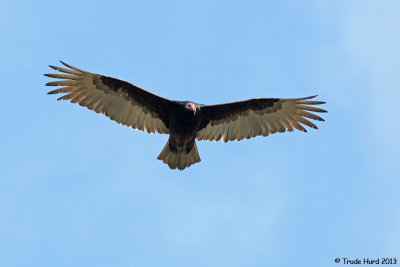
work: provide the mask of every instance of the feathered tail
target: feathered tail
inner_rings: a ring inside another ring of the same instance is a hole
[[[197,147],[195,142],[194,141],[193,146],[189,152],[187,153],[185,149],[181,148],[180,150],[179,147],[176,151],[172,151],[170,148],[170,142],[168,141],[160,154],[157,158],[157,159],[161,160],[166,164],[172,169],[177,169],[182,170],[196,163],[201,161],[201,160],[198,153]]]

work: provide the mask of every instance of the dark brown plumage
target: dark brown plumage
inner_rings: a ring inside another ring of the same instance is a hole
[[[306,132],[301,123],[317,130],[317,127],[309,119],[323,121],[323,119],[311,112],[327,112],[322,109],[312,106],[326,103],[321,101],[309,100],[316,96],[289,99],[271,98],[259,98],[236,102],[214,105],[203,105],[188,101],[174,101],[163,98],[138,87],[128,82],[82,70],[62,62],[67,68],[49,66],[63,74],[44,74],[48,77],[62,79],[45,84],[49,86],[63,86],[51,91],[47,94],[65,94],[57,100],[69,100],[73,103],[78,103],[98,113],[102,113],[116,122],[136,129],[153,133],[169,134],[169,140],[158,157],[172,169],[182,170],[200,160],[195,140],[219,141],[221,138],[223,142],[246,139],[258,136],[266,136],[278,132],[292,131],[295,129]]]

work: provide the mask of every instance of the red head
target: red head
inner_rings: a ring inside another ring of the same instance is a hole
[[[188,102],[185,106],[185,108],[194,113],[196,112],[196,105],[194,103]]]

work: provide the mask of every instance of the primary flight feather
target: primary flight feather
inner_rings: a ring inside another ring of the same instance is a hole
[[[45,74],[45,76],[62,80],[48,82],[46,86],[63,86],[51,91],[47,94],[65,94],[57,100],[69,100],[73,103],[78,103],[98,113],[102,113],[116,122],[136,129],[153,133],[169,134],[169,140],[158,157],[172,169],[182,170],[200,161],[195,139],[213,141],[221,140],[225,142],[229,141],[247,139],[257,136],[266,136],[273,133],[297,130],[307,132],[302,124],[315,129],[318,128],[308,119],[325,121],[315,114],[327,111],[313,106],[326,103],[325,102],[310,100],[316,96],[289,99],[271,98],[260,98],[214,105],[203,105],[188,101],[175,101],[166,99],[156,95],[125,81],[85,71],[60,61],[66,68],[51,66],[62,74]]]

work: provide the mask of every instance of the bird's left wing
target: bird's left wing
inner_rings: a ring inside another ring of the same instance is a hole
[[[314,101],[308,100],[316,96],[310,97],[289,99],[269,98],[262,98],[222,104],[205,106],[201,107],[201,123],[196,138],[199,140],[217,141],[221,139],[225,142],[229,141],[247,139],[257,136],[266,136],[278,132],[292,131],[295,129],[306,132],[307,131],[300,123],[316,129],[318,128],[306,118],[322,121],[324,119],[310,112],[326,112],[325,110],[312,106],[326,103],[322,101]]]
[[[171,106],[176,105],[174,102],[156,95],[127,82],[110,77],[92,73],[76,68],[61,61],[68,69],[52,66],[50,67],[61,72],[61,74],[45,74],[45,76],[63,80],[46,83],[47,86],[63,86],[63,87],[49,92],[48,94],[66,93],[57,100],[69,100],[73,103],[78,103],[98,113],[102,113],[111,119],[121,124],[137,129],[151,133],[169,134],[169,123],[168,110]]]

